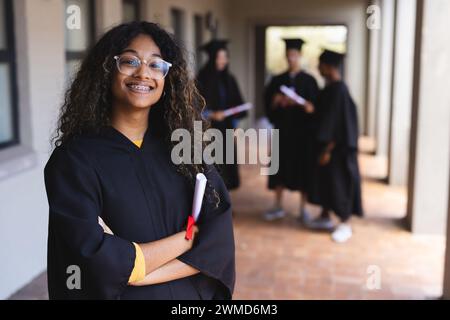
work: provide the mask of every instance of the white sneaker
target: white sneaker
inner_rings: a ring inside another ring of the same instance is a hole
[[[274,221],[274,220],[283,218],[285,215],[285,211],[280,207],[275,207],[264,213],[264,216],[263,216],[266,221]]]
[[[350,225],[348,224],[342,223],[340,224],[339,224],[335,230],[331,235],[331,237],[335,242],[339,243],[343,243],[349,240],[352,236],[352,229]]]

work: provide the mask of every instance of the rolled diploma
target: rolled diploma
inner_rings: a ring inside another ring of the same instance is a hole
[[[284,85],[280,86],[280,91],[287,96],[293,100],[300,105],[305,105],[306,101],[306,100],[295,92],[295,91]]]
[[[251,103],[244,103],[246,104],[238,105],[238,106],[227,109],[223,112],[225,117],[227,117],[241,112],[249,110],[253,107]]]
[[[103,228],[105,234],[106,233],[111,235],[115,235],[114,234],[111,230],[106,224],[100,216],[98,218],[98,222],[101,227]]]
[[[192,209],[192,215],[195,221],[197,221],[199,215],[201,210],[204,195],[206,187],[207,179],[204,174],[200,173],[199,172],[196,176],[196,180],[194,194]]]

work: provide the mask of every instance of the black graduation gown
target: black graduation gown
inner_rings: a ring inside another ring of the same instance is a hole
[[[317,165],[314,191],[310,200],[315,203],[322,205],[324,208],[333,210],[344,222],[353,214],[362,216],[363,212],[361,200],[361,182],[357,158],[358,152],[358,126],[356,106],[344,82],[339,81],[328,84],[320,93],[316,106],[316,110],[319,123],[317,134],[318,149],[316,160],[329,142],[335,142],[335,147],[332,152],[329,164],[325,166]]]
[[[206,102],[206,109],[213,111],[222,111],[244,103],[236,80],[232,74],[227,71],[219,72],[208,64],[199,73],[197,79],[198,87]],[[228,189],[231,190],[238,188],[240,184],[239,172],[237,162],[237,154],[236,145],[234,145],[234,164],[226,164],[226,144],[224,139],[223,148],[223,157],[224,164],[217,166]],[[225,140],[226,129],[234,129],[236,121],[246,116],[248,112],[243,112],[226,118],[222,121],[211,121],[211,126],[221,131]]]
[[[200,231],[191,250],[182,255],[178,259],[200,270],[199,274],[181,279],[156,285],[136,287],[126,285],[135,262],[135,249],[132,242],[141,243],[154,241],[171,235],[183,230],[192,207],[193,189],[190,183],[178,173],[170,158],[170,153],[160,138],[148,130],[140,149],[117,130],[107,126],[100,134],[85,135],[55,149],[45,168],[45,181],[50,210],[48,244],[48,286],[50,299],[230,299],[234,288],[235,272],[234,242],[229,195],[217,171],[211,166],[205,174],[221,199],[217,209],[214,203],[205,200],[198,223]],[[81,275],[81,290],[67,290],[66,281],[69,275],[65,272],[70,265],[80,266]],[[98,222],[99,215],[113,232],[114,236],[104,233]]]
[[[311,174],[314,162],[313,155],[314,130],[315,126],[314,121],[315,117],[311,114],[307,114],[300,107],[276,108],[272,108],[272,102],[274,94],[281,93],[279,87],[283,85],[294,88],[297,93],[305,99],[314,103],[317,97],[319,90],[316,80],[310,75],[302,71],[293,78],[290,77],[289,72],[273,77],[265,91],[265,108],[267,116],[274,126],[274,128],[279,129],[279,170],[277,174],[269,176],[268,186],[270,190],[278,186],[283,186],[291,190],[298,190],[309,193],[312,178]]]

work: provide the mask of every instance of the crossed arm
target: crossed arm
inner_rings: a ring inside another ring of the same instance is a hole
[[[137,286],[151,285],[171,281],[187,277],[199,273],[200,271],[186,264],[175,258],[162,266],[147,274],[145,278],[141,281],[133,283],[130,283],[130,285]]]
[[[200,271],[184,263],[176,258],[191,249],[197,232],[198,232],[198,228],[194,226],[194,238],[186,241],[184,232],[180,232],[168,237],[155,241],[146,243],[138,244],[142,251],[145,261],[145,278],[140,281],[129,283],[129,285],[136,286],[142,286],[156,284],[183,278],[199,273]],[[100,217],[99,219],[99,223],[103,228],[104,232],[113,235],[113,233]]]

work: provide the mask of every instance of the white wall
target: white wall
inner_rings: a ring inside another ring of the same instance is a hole
[[[0,152],[0,169],[3,173],[0,178],[0,262],[0,298],[5,298],[43,270],[46,265],[46,250],[48,211],[43,179],[43,167],[47,159],[50,147],[49,138],[53,120],[60,100],[60,93],[64,79],[64,59],[62,18],[61,17],[63,11],[62,2],[58,0],[18,0],[14,2],[19,94],[20,130],[23,143],[17,147],[7,149]]]

